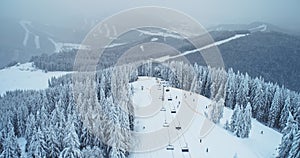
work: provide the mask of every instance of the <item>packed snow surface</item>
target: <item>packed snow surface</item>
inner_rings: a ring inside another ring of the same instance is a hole
[[[230,132],[224,129],[223,126],[227,120],[229,121],[232,114],[232,110],[227,108],[224,109],[224,116],[221,120],[221,123],[216,125],[209,121],[206,117],[205,113],[207,113],[211,100],[203,96],[167,86],[163,88],[163,81],[153,78],[143,77],[139,77],[138,81],[131,84],[134,86],[135,93],[134,91],[133,101],[136,107],[141,107],[145,108],[159,105],[158,110],[150,112],[146,117],[136,117],[135,122],[135,132],[142,134],[157,131],[163,128],[172,128],[170,127],[163,127],[164,122],[179,121],[177,116],[183,106],[190,106],[196,114],[187,130],[174,141],[165,144],[165,146],[160,147],[144,152],[137,152],[133,151],[130,155],[131,158],[152,158],[156,157],[171,158],[197,158],[201,157],[210,158],[217,158],[222,157],[227,158],[231,158],[235,156],[245,158],[250,158],[259,157],[263,158],[270,157],[276,157],[277,149],[280,143],[282,135],[276,131],[263,125],[254,119],[252,119],[252,129],[250,133],[250,137],[242,139],[235,136]],[[168,144],[173,146],[175,150],[167,150]],[[209,125],[210,127],[207,133],[203,133],[203,129],[207,128]],[[189,152],[181,152],[186,147],[188,147]],[[162,141],[159,139],[152,139],[153,142]],[[162,101],[163,89],[164,91],[164,101]],[[163,106],[167,111],[161,111]],[[171,113],[172,110],[176,110],[176,113]],[[260,134],[262,130],[264,134]]]
[[[58,77],[72,72],[57,71],[55,72],[44,72],[43,70],[37,69],[33,66],[33,63],[23,63],[25,64],[20,64],[0,70],[0,95],[4,94],[6,91],[10,91],[18,89],[33,89],[35,90],[44,89],[48,87],[48,80],[52,77]]]

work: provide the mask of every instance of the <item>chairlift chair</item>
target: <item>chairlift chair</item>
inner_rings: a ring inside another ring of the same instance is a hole
[[[166,149],[167,150],[174,150],[174,146],[170,144],[169,144]]]
[[[182,147],[182,152],[189,152],[189,150],[188,146],[184,146],[186,147]]]
[[[171,113],[176,113],[176,111],[174,107],[171,111]]]
[[[171,94],[168,98],[168,101],[172,101],[172,99]]]
[[[163,125],[163,127],[169,127],[169,125],[166,121],[166,119]]]
[[[181,130],[181,126],[176,126],[175,129],[177,130]]]

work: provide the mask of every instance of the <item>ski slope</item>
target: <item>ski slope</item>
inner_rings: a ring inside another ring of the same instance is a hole
[[[14,66],[3,69],[0,70],[0,95],[3,95],[6,91],[10,91],[18,89],[27,89],[25,90],[33,89],[35,90],[44,89],[48,87],[48,80],[52,77],[58,77],[72,72],[57,71],[55,72],[47,72],[47,73],[39,69],[36,69],[33,65],[33,63],[25,63],[23,64],[18,64]]]
[[[160,57],[153,60],[160,62],[164,62],[168,60],[177,58],[191,54],[211,48],[227,43],[233,40],[235,40],[249,35],[248,33],[246,34],[236,34],[235,36],[231,37],[228,38],[223,40],[217,41],[211,44],[209,44],[200,48],[199,48],[192,50],[186,51],[180,54],[172,56],[167,55],[167,56]]]
[[[130,155],[131,158],[156,158],[160,157],[167,158],[200,158],[198,157],[215,158],[224,157],[224,158],[237,156],[242,158],[267,157],[276,157],[276,149],[280,143],[281,139],[281,134],[265,126],[253,119],[252,120],[252,129],[249,138],[244,139],[238,138],[223,128],[226,120],[230,120],[232,114],[232,110],[225,108],[223,117],[220,124],[216,125],[211,122],[207,119],[205,114],[208,111],[211,100],[203,96],[178,89],[169,87],[163,88],[160,80],[159,79],[144,77],[139,77],[138,81],[133,83],[134,91],[133,102],[137,113],[141,115],[135,118],[135,131],[139,137],[143,137],[148,134],[163,130],[173,131],[172,130],[171,122],[177,122],[179,126],[185,126],[179,123],[182,119],[178,120],[180,113],[184,108],[192,110],[195,114],[189,125],[187,126],[187,130],[173,139],[167,137],[175,137],[168,135],[157,135],[151,139],[139,139],[149,142],[140,142],[148,151],[134,150]],[[169,144],[175,148],[172,150],[166,150]],[[170,123],[169,127],[163,127],[165,122]],[[189,152],[181,152],[186,147],[188,147]],[[164,90],[164,101],[162,101],[162,90]],[[177,113],[172,113],[170,112],[175,109]],[[161,111],[163,106],[167,111]],[[146,109],[149,111],[138,111],[142,109]],[[170,140],[164,143],[165,139],[169,139]],[[171,97],[173,101],[168,101]],[[165,91],[169,88],[169,92]],[[262,130],[264,133],[260,134]]]

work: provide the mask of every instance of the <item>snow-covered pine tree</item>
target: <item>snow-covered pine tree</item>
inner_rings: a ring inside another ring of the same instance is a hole
[[[26,120],[26,124],[25,137],[27,141],[30,141],[31,137],[32,139],[33,133],[35,131],[36,127],[36,123],[34,115],[31,113],[30,114],[27,118]]]
[[[39,157],[46,157],[48,149],[46,141],[44,135],[43,131],[39,128],[38,129],[34,134],[30,142],[30,144],[28,148],[28,154],[26,154],[30,157],[34,157],[32,158]]]
[[[80,149],[79,150],[80,144],[79,139],[75,129],[73,120],[74,118],[70,115],[69,114],[68,119],[67,126],[65,135],[64,140],[65,145],[63,150],[61,152],[59,157],[62,158],[70,158],[68,157],[76,158],[80,158],[82,157],[82,153]]]
[[[249,134],[251,130],[252,125],[251,123],[252,109],[250,103],[249,101],[244,111],[244,116],[243,114],[244,118],[243,120],[244,126],[243,125],[244,129],[243,133],[242,138],[248,138],[249,136]]]
[[[280,118],[280,110],[281,112],[280,105],[280,101],[281,89],[277,85],[276,91],[274,95],[274,98],[273,98],[269,114],[268,119],[268,125],[269,127],[273,127],[277,128],[278,127],[278,123]]]
[[[236,91],[235,87],[236,87],[235,79],[235,75],[231,67],[228,71],[228,72],[227,76],[228,75],[225,88],[226,95],[225,96],[225,106],[230,108],[233,109],[235,104],[234,99],[235,101],[235,95]]]
[[[254,81],[256,86],[254,90],[255,93],[252,95],[254,95],[253,99],[252,103],[253,101],[252,107],[253,107],[252,109],[253,117],[256,118],[258,117],[258,113],[259,109],[265,108],[262,106],[265,106],[265,98],[263,88],[261,82],[257,77]]]
[[[290,98],[289,91],[287,91],[287,95],[285,100],[284,107],[281,112],[280,116],[279,125],[281,130],[283,130],[283,129],[285,126],[289,115],[290,107]]]
[[[264,103],[262,106],[258,106],[256,117],[258,121],[265,123],[267,123],[269,112],[269,108],[270,108],[273,96],[271,89],[272,89],[271,85],[269,84],[265,84],[264,86],[263,84],[264,99],[263,97]]]
[[[231,131],[234,132],[236,128],[238,122],[236,121],[238,121],[238,117],[241,112],[241,108],[240,105],[236,104],[234,110],[233,111],[233,115],[231,116],[230,127]]]
[[[107,139],[106,137],[107,142],[105,143],[110,146],[108,149],[108,153],[110,157],[119,157],[124,154],[126,147],[126,143],[128,143],[129,142],[125,142],[125,138],[123,134],[122,134],[120,121],[119,120],[119,112],[120,114],[119,108],[115,105],[114,104],[111,108],[111,112],[107,123],[107,127],[108,127],[106,132],[107,134]]]
[[[288,158],[299,158],[300,156],[300,130],[298,130],[298,131],[294,137],[293,139],[293,143],[292,143]]]
[[[224,129],[230,131],[230,125],[228,120],[226,120],[226,123],[224,125]]]
[[[47,129],[46,143],[48,148],[47,156],[52,158],[53,157],[59,157],[60,151],[60,142],[58,141],[56,131],[55,126],[54,126],[51,124]]]
[[[4,138],[2,143],[3,145],[3,150],[1,154],[0,155],[1,158],[17,158],[21,156],[21,151],[17,142],[17,139],[14,132],[14,128],[10,120],[9,121],[6,126],[4,130]]]
[[[240,78],[241,82],[240,83],[237,91],[236,100],[238,104],[243,106],[244,108],[247,104],[249,95],[249,78],[248,74],[244,75],[241,75]]]
[[[217,114],[218,116],[217,106],[217,102],[216,101],[212,101],[210,108],[210,115],[209,116],[211,117],[209,117],[212,122],[217,123],[218,123],[217,116],[218,118]]]
[[[244,135],[245,126],[244,119],[244,111],[243,113],[244,109],[242,105],[240,108],[240,110],[238,114],[236,120],[236,124],[234,130],[234,134],[238,137],[242,137],[243,139]]]
[[[294,119],[291,113],[289,111],[289,116],[287,121],[286,126],[283,130],[282,132],[283,134],[280,146],[279,147],[279,157],[288,157],[292,146],[293,140],[296,134],[297,129],[298,131],[298,126],[296,121]]]
[[[104,158],[104,154],[102,150],[98,147],[97,146],[93,146],[92,148],[89,146],[88,146],[82,150],[82,157],[85,158]]]
[[[214,101],[212,103],[210,109],[210,118],[212,122],[216,123],[216,124],[220,122],[220,120],[223,116],[224,104],[224,99],[220,99],[218,102]]]

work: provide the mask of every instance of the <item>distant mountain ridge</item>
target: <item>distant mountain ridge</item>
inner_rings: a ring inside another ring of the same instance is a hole
[[[50,54],[61,51],[63,49],[78,48],[87,31],[82,30],[70,29],[59,27],[51,25],[42,24],[32,21],[21,19],[0,19],[2,22],[0,26],[0,68],[14,61],[21,62],[25,62],[29,60],[33,56],[44,54]]]
[[[249,24],[222,24],[211,27],[208,28],[208,31],[229,31],[244,30],[248,30],[251,32],[255,32],[259,31],[266,32],[272,32],[272,31],[285,33],[290,34],[295,34],[295,33],[289,30],[284,29],[276,26],[272,24],[263,22],[253,22]]]

